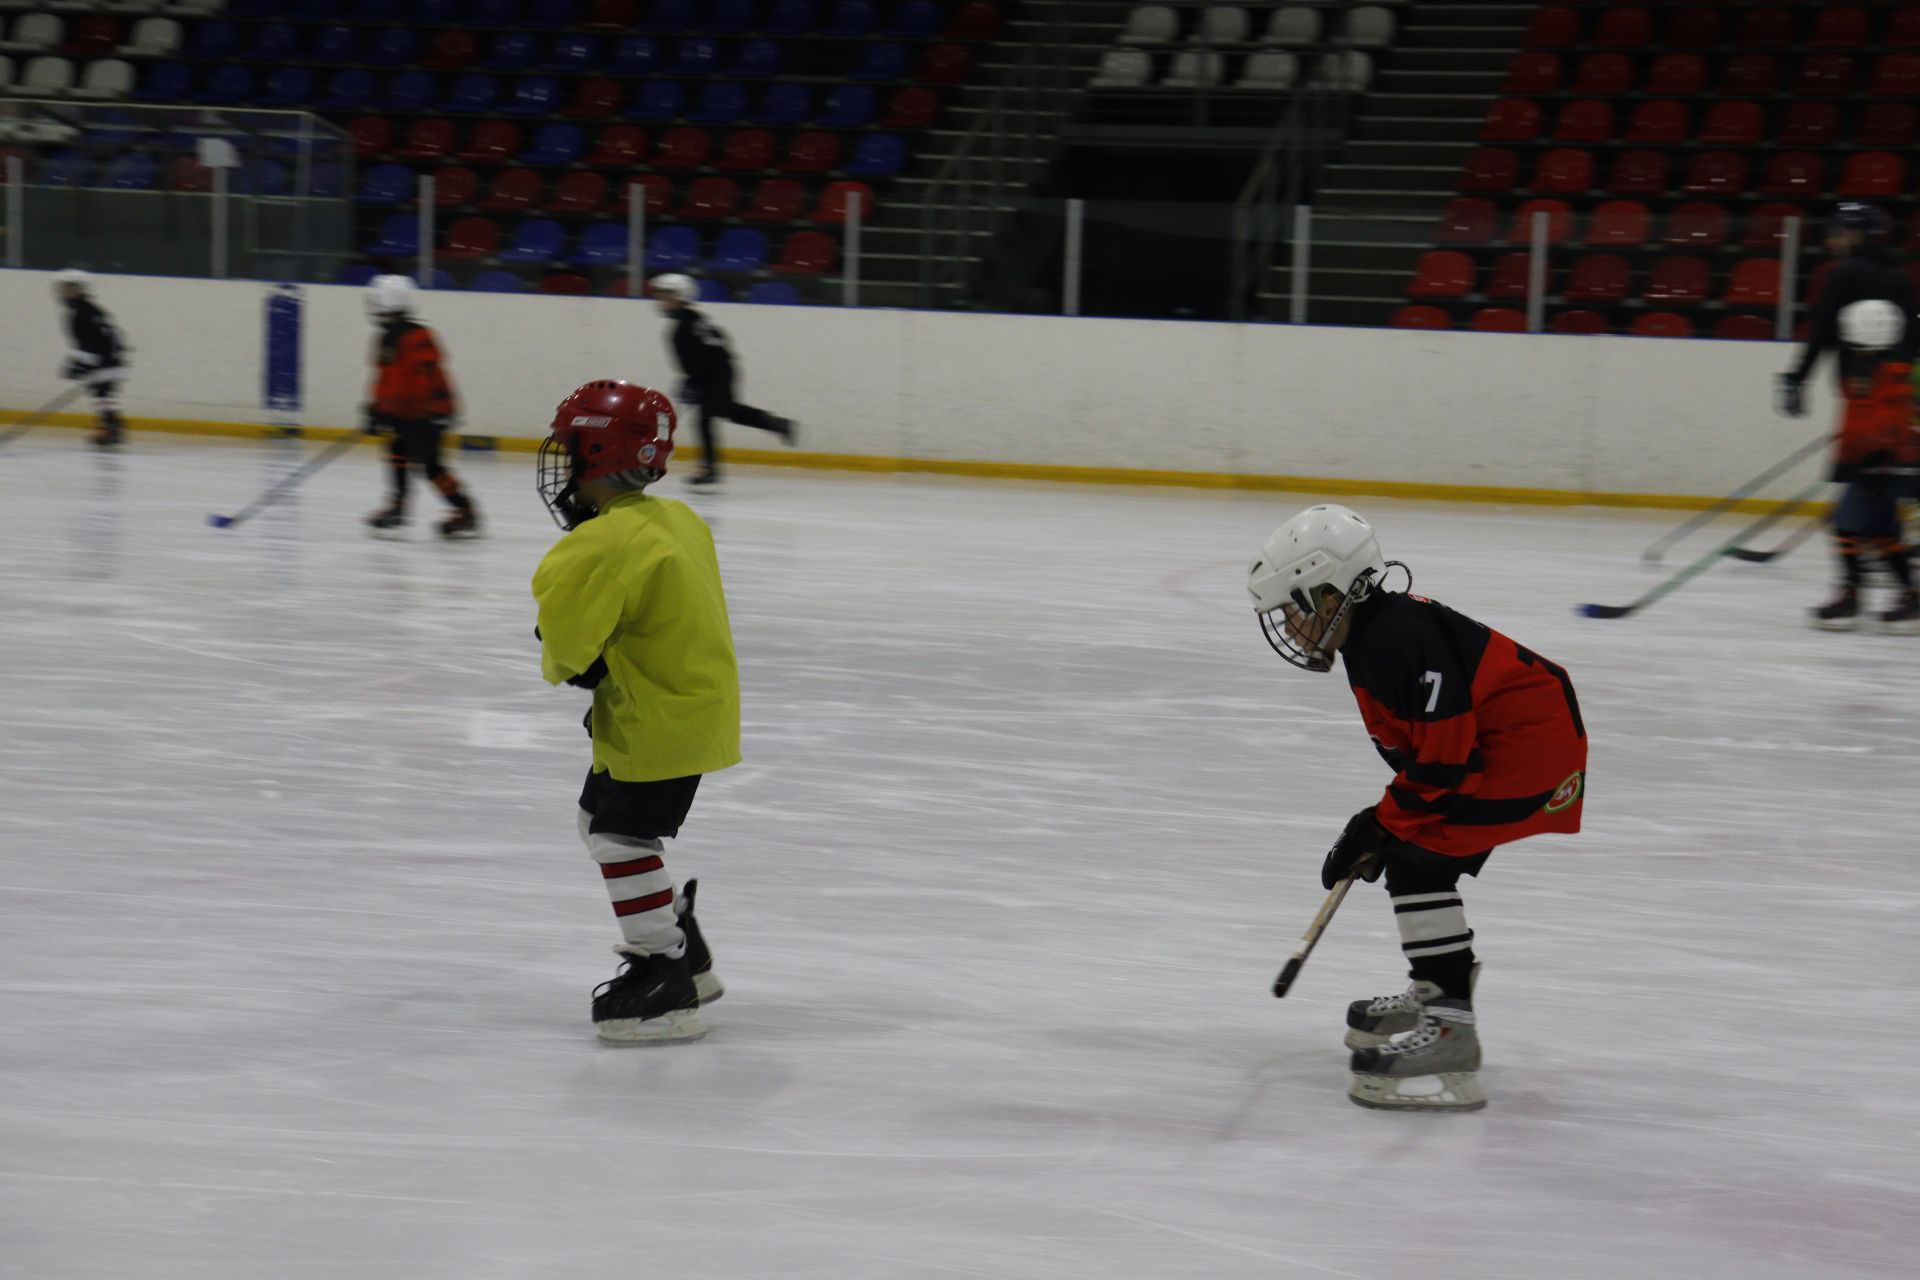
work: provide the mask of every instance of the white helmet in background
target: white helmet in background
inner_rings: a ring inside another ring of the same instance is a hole
[[[1330,671],[1334,651],[1325,644],[1335,634],[1353,606],[1366,599],[1378,586],[1387,566],[1370,524],[1343,505],[1322,504],[1306,509],[1273,532],[1249,571],[1248,590],[1268,642],[1282,657],[1306,670]],[[1338,603],[1329,615],[1324,603],[1338,596]]]
[[[59,271],[55,276],[54,281],[56,285],[70,285],[86,290],[91,288],[92,280],[90,273],[77,268],[70,268]]]
[[[1908,319],[1897,303],[1884,299],[1854,301],[1840,310],[1838,317],[1838,331],[1842,341],[1851,347],[1867,351],[1886,350],[1899,344],[1905,337]]]
[[[377,318],[395,314],[411,313],[417,286],[411,277],[395,274],[385,274],[374,277],[364,288],[363,296],[369,313]]]
[[[699,294],[699,286],[694,279],[684,274],[670,273],[655,277],[650,283],[650,292],[657,297],[674,297],[684,302],[697,301]]]

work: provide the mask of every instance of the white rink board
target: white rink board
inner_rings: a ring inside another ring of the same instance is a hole
[[[969,461],[1621,493],[1721,495],[1810,437],[1830,415],[1823,378],[1807,423],[1774,416],[1772,382],[1791,357],[1777,344],[1476,334],[727,305],[709,308],[733,336],[745,370],[743,398],[804,422],[808,451],[888,459]],[[471,433],[501,436],[543,436],[558,398],[584,380],[611,375],[673,388],[662,319],[643,301],[451,293],[425,294],[421,316],[442,332]],[[103,276],[97,291],[136,347],[125,395],[130,417],[258,420],[261,284]],[[359,290],[324,285],[307,289],[307,424],[357,426],[366,392],[370,331]],[[10,356],[0,376],[0,403],[25,408],[49,398],[64,346],[44,272],[0,272],[0,338]],[[766,448],[769,437],[734,427],[733,444]]]
[[[614,920],[573,828],[584,694],[540,683],[526,579],[552,538],[524,455],[459,459],[493,532],[473,545],[370,541],[354,525],[383,492],[371,449],[320,473],[295,505],[228,532],[206,528],[309,450],[139,437],[124,458],[94,457],[74,432],[32,433],[0,456],[0,1027],[0,1277],[11,1280],[665,1275],[715,1280],[1131,1280],[1418,1276],[1426,1280],[1847,1280],[1911,1275],[1920,1097],[1907,1085],[1920,1039],[1911,795],[1920,729],[1915,639],[1819,636],[1800,623],[1827,570],[1811,549],[1770,568],[1728,565],[1627,623],[1575,619],[1576,600],[1625,601],[1651,583],[1632,560],[1673,517],[1364,503],[1421,589],[1498,625],[1570,668],[1594,739],[1587,831],[1504,850],[1465,894],[1487,969],[1479,994],[1491,1106],[1476,1116],[1381,1116],[1345,1101],[1344,1003],[1400,985],[1392,921],[1378,885],[1355,891],[1286,1002],[1266,990],[1314,910],[1322,850],[1386,779],[1340,677],[1298,673],[1267,650],[1244,606],[1240,574],[1294,499],[745,471],[696,503],[716,531],[745,675],[745,764],[705,783],[668,866],[702,878],[703,918],[729,989],[702,1044],[647,1051],[599,1047],[586,1022],[588,989],[613,971]]]

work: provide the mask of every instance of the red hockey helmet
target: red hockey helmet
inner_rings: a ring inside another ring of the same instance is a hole
[[[582,482],[634,475],[648,484],[664,476],[674,445],[675,413],[668,396],[650,388],[617,380],[597,380],[582,385],[557,406],[548,437],[540,445],[538,463],[538,490],[559,526],[570,530],[594,514],[594,508],[579,499],[578,488]]]

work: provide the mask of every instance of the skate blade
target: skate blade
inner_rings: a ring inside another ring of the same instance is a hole
[[[1906,636],[1920,635],[1920,621],[1898,621],[1894,622],[1881,623],[1881,629],[1885,634]]]
[[[1347,1095],[1357,1105],[1370,1109],[1397,1111],[1476,1111],[1487,1106],[1487,1097],[1477,1081],[1477,1072],[1457,1072],[1411,1077],[1393,1077],[1355,1073]]]
[[[615,1019],[596,1024],[596,1035],[603,1044],[633,1046],[675,1043],[690,1043],[704,1038],[709,1030],[695,1008],[675,1011],[654,1019]]]
[[[1859,623],[1858,619],[1813,619],[1813,625],[1816,629],[1832,632],[1851,632],[1859,629]]]
[[[712,971],[693,975],[695,991],[702,1005],[710,1004],[719,1000],[725,993],[725,987]]]
[[[386,541],[406,540],[407,536],[404,526],[389,528],[368,528],[369,536],[379,540]]]

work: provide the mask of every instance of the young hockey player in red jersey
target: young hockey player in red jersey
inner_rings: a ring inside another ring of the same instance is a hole
[[[591,1014],[601,1041],[625,1045],[695,1040],[707,1034],[699,1009],[724,993],[693,913],[697,882],[688,879],[678,899],[663,860],[663,840],[677,836],[702,777],[740,761],[740,693],[728,616],[711,532],[689,507],[645,492],[665,474],[674,443],[675,411],[661,392],[623,382],[599,381],[583,385],[559,405],[538,459],[538,490],[566,535],[546,554],[533,579],[544,677],[594,691],[588,722],[594,757],[579,803],[579,832],[600,870],[621,928],[624,971],[594,992]]]
[[[1429,599],[1383,588],[1388,568],[1369,523],[1347,508],[1321,504],[1302,512],[1270,535],[1248,577],[1254,607],[1272,648],[1298,667],[1325,673],[1338,653],[1374,745],[1396,774],[1380,800],[1353,816],[1325,859],[1321,880],[1328,890],[1357,867],[1369,883],[1384,873],[1412,983],[1407,993],[1354,1003],[1348,1012],[1353,1101],[1382,1109],[1471,1110],[1485,1106],[1472,997],[1477,968],[1458,884],[1461,875],[1477,875],[1494,847],[1535,834],[1579,831],[1585,784],[1587,738],[1572,684],[1563,669],[1487,627]]]
[[[409,277],[383,274],[369,282],[365,295],[369,313],[379,328],[372,355],[376,372],[373,396],[366,409],[367,429],[389,433],[389,463],[393,494],[389,505],[366,520],[375,533],[387,533],[406,525],[408,469],[417,465],[454,510],[439,528],[446,538],[475,537],[480,529],[475,508],[453,473],[441,463],[442,437],[451,424],[455,408],[453,389],[433,332],[413,317],[415,286]]]
[[[117,400],[118,386],[126,371],[125,347],[118,329],[92,296],[92,280],[87,272],[68,268],[55,276],[55,294],[66,308],[70,350],[61,370],[62,376],[86,385],[95,410],[97,424],[91,438],[94,445],[109,449],[124,442],[124,426]]]

